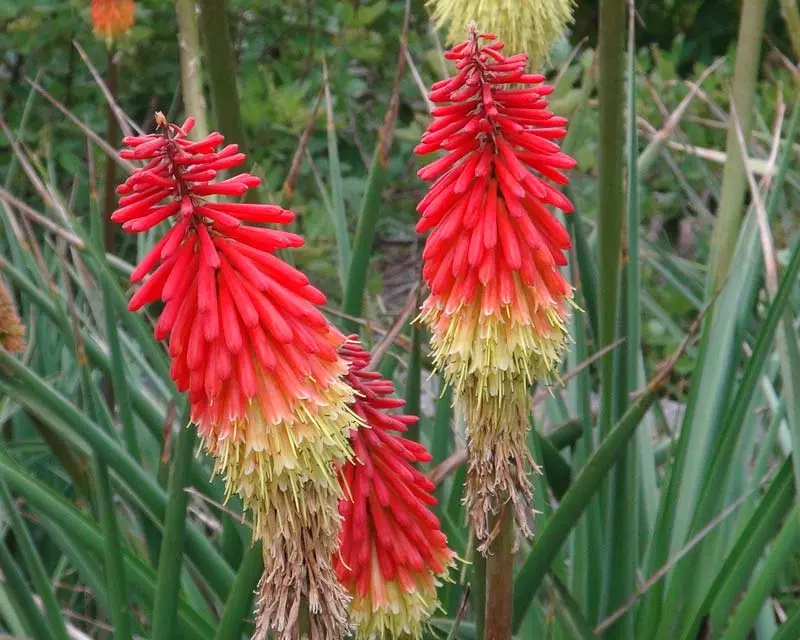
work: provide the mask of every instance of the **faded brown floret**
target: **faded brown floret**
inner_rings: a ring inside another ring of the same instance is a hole
[[[338,532],[331,532],[328,525],[334,513],[327,513],[325,518],[309,517],[308,524],[292,536],[283,536],[265,549],[264,556],[265,569],[258,586],[256,616],[256,631],[252,640],[265,640],[271,636],[275,640],[338,640],[347,636],[351,630],[347,617],[347,608],[351,598],[338,580],[331,566],[331,557],[336,551]],[[334,501],[331,509],[338,511]]]
[[[15,308],[11,294],[3,282],[0,280],[0,345],[4,349],[12,353],[21,353],[25,348],[25,328]]]

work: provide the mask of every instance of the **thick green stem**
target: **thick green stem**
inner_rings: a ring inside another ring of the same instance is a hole
[[[234,584],[215,633],[214,640],[226,640],[240,637],[247,617],[252,610],[253,593],[263,569],[262,552],[261,542],[249,548],[242,560]]]
[[[623,193],[623,151],[624,129],[623,125],[624,89],[624,55],[626,0],[601,0],[599,23],[599,105],[600,135],[598,157],[598,215],[599,235],[598,239],[599,289],[603,294],[599,299],[599,348],[611,344],[615,337],[621,235],[624,204]],[[602,400],[600,434],[603,438],[608,434],[612,421],[611,405],[613,394],[613,355],[609,354],[603,357],[601,368]]]
[[[510,640],[512,636],[513,592],[513,570],[515,541],[514,522],[514,512],[510,504],[505,504],[500,513],[494,520],[493,527],[499,529],[497,536],[492,543],[486,561],[486,590],[484,640]]]
[[[205,99],[203,92],[201,56],[198,28],[195,10],[195,4],[193,0],[175,0],[176,11],[178,23],[178,38],[180,54],[181,84],[185,114],[195,117],[196,122],[192,137],[196,139],[202,139],[208,134],[208,128]]]
[[[738,140],[736,123],[732,112],[729,118],[726,146],[727,157],[723,173],[722,190],[714,229],[711,241],[711,252],[709,276],[709,295],[714,295],[724,284],[739,233],[747,184],[743,157]],[[766,0],[747,0],[742,6],[732,89],[732,101],[746,140],[750,133],[757,75],[760,59],[766,4]]]
[[[197,0],[201,10],[200,21],[204,43],[206,64],[209,75],[212,102],[217,128],[226,138],[228,142],[239,144],[240,150],[245,151],[245,142],[241,118],[233,47],[231,41],[225,0]]]
[[[797,0],[780,0],[781,14],[785,22],[790,39],[795,60],[800,60],[800,10],[798,10]]]

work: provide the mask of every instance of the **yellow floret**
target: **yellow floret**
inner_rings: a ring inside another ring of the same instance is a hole
[[[572,19],[574,0],[428,0],[438,25],[449,27],[448,41],[452,44],[462,41],[468,24],[474,21],[482,32],[494,32],[506,43],[505,53],[512,54],[527,52],[533,65],[538,65],[547,58],[553,43]]]
[[[292,415],[276,425],[265,423],[257,404],[252,402],[247,418],[227,425],[224,433],[219,429],[212,429],[202,436],[206,449],[215,459],[214,473],[225,477],[226,497],[238,492],[246,509],[252,510],[254,522],[253,538],[268,541],[278,535],[292,535],[308,522],[309,514],[323,513],[328,532],[338,530],[338,523],[327,523],[328,515],[337,520],[338,512],[330,513],[327,505],[335,503],[343,494],[334,469],[354,456],[348,439],[349,432],[360,425],[359,418],[347,407],[354,394],[349,386],[337,379],[320,393],[324,402],[312,404],[310,400],[299,400],[292,409]]]

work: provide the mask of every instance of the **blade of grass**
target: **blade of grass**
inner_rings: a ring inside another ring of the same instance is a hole
[[[184,426],[179,434],[169,482],[168,497],[165,518],[165,528],[159,559],[152,630],[152,640],[169,640],[175,636],[176,616],[176,607],[180,585],[180,575],[183,558],[182,552],[185,535],[186,511],[190,495],[185,491],[189,469],[192,458],[195,439],[193,429]]]
[[[338,271],[341,285],[344,291],[346,287],[347,277],[351,262],[351,251],[345,207],[342,175],[338,151],[338,141],[327,65],[323,59],[323,78],[327,125],[329,174],[330,178],[332,206],[331,212],[333,225],[337,243],[338,263]]]
[[[712,629],[721,629],[727,620],[741,590],[744,589],[757,562],[777,528],[780,521],[791,507],[794,492],[791,463],[787,460],[776,475],[769,488],[746,523],[710,587],[692,623],[686,630],[685,639],[695,638],[702,624],[704,617],[708,616],[708,623]]]
[[[97,508],[103,535],[104,564],[111,620],[114,624],[114,638],[120,640],[129,640],[131,636],[131,625],[127,592],[127,585],[122,556],[121,541],[110,476],[106,465],[94,455],[93,465]],[[85,403],[91,405],[93,415],[105,427],[106,433],[115,435],[112,418],[98,388],[88,383],[90,397]],[[142,525],[155,527],[145,520]]]
[[[77,446],[86,448],[87,442],[97,453],[125,482],[156,522],[160,522],[166,510],[167,498],[160,486],[111,438],[35,374],[5,352],[0,350],[0,365],[21,383],[15,386],[11,380],[0,379],[0,390],[9,391],[30,410],[59,433],[72,441]],[[188,553],[204,578],[219,597],[226,597],[233,582],[233,572],[196,526],[190,526],[187,533],[186,547]]]
[[[593,620],[599,615],[600,597],[599,589],[594,589],[589,585],[596,584],[600,569],[599,539],[600,531],[594,525],[599,519],[599,503],[596,499],[589,506],[586,513],[578,520],[571,542],[572,546],[569,580],[571,591],[579,604],[584,607],[588,617]],[[577,415],[580,421],[581,436],[576,445],[573,462],[575,473],[583,467],[594,449],[593,423],[591,405],[591,384],[589,368],[583,368],[568,384],[568,398],[571,415]],[[573,370],[588,358],[589,314],[576,314],[572,318],[572,334],[575,340],[575,347],[568,355],[569,369]],[[577,252],[578,242],[571,248],[569,262],[572,282],[576,289],[576,304],[584,304],[584,274],[580,269],[580,259]],[[576,220],[575,228],[581,224]]]
[[[754,580],[744,597],[738,604],[735,612],[728,625],[722,640],[731,640],[746,639],[755,622],[763,603],[767,600],[779,577],[782,569],[790,562],[790,557],[797,549],[797,544],[800,537],[800,512],[796,506],[788,515],[786,521],[774,541],[771,550],[767,553],[761,570]]]
[[[674,459],[659,505],[659,511],[647,559],[647,565],[650,572],[663,565],[685,542],[710,459],[708,455],[715,436],[713,425],[718,425],[721,414],[730,400],[730,379],[733,371],[739,328],[747,321],[758,284],[762,260],[755,217],[752,213],[745,220],[733,262],[733,271],[716,305],[725,312],[715,314],[706,321]],[[647,594],[641,606],[643,610],[638,621],[640,633],[652,633],[662,616],[662,606],[665,601],[663,584],[659,584]],[[769,218],[773,217],[777,209],[777,194],[782,187],[792,153],[784,153],[774,182],[773,193],[767,208]],[[786,135],[787,144],[792,145],[800,114],[800,108],[796,105]]]
[[[553,585],[557,600],[557,610],[556,614],[563,625],[569,638],[575,640],[588,640],[596,637],[595,633],[583,614],[580,607],[564,583],[555,574],[551,574],[550,579],[547,581]]]
[[[783,276],[780,287],[766,316],[760,325],[758,342],[747,364],[742,380],[733,396],[733,403],[721,421],[723,426],[718,435],[708,473],[703,482],[690,530],[699,530],[719,508],[722,500],[726,497],[719,487],[726,487],[730,471],[730,459],[739,435],[739,428],[744,419],[765,361],[772,351],[772,341],[777,327],[782,318],[800,270],[800,241],[793,251],[792,259]],[[695,579],[696,559],[701,545],[676,568],[668,587],[664,611],[676,613],[681,609]],[[670,637],[676,618],[672,615],[664,617],[659,628],[664,637]]]
[[[46,624],[49,636],[55,640],[68,640],[69,636],[51,583],[30,533],[16,506],[5,482],[0,479],[0,499],[3,505],[4,515],[11,519],[11,527],[14,533],[15,541],[30,575],[32,584],[42,600]],[[4,540],[0,546],[6,545]]]
[[[39,611],[32,592],[26,583],[20,568],[15,561],[4,542],[0,547],[0,563],[5,581],[10,586],[10,594],[16,603],[16,611],[31,635],[36,640],[50,640],[52,636],[49,628]]]
[[[259,542],[245,553],[229,597],[226,602],[213,640],[227,640],[241,637],[246,617],[252,610],[253,593],[263,569],[262,552],[261,545]]]
[[[739,235],[746,185],[743,156],[740,151],[734,123],[731,119],[728,126],[726,145],[727,160],[724,167],[721,197],[717,212],[717,221],[712,235],[708,293],[713,294],[720,290],[727,277]],[[764,23],[767,0],[752,0],[742,5],[737,41],[735,66],[732,86],[733,102],[741,119],[743,131],[749,136],[762,43]]]
[[[518,629],[544,577],[575,524],[599,488],[606,475],[619,457],[652,403],[656,400],[658,391],[668,377],[672,367],[688,344],[688,338],[672,356],[668,363],[648,385],[644,392],[639,395],[621,419],[592,455],[577,477],[539,536],[516,579],[514,593],[514,628]]]
[[[394,85],[383,124],[379,131],[360,211],[351,260],[346,267],[347,273],[342,310],[346,314],[358,317],[362,315],[364,291],[373,244],[375,227],[379,216],[381,192],[385,183],[390,151],[392,146],[399,107],[401,83],[404,73],[411,5],[410,0],[406,0],[404,21],[400,39],[400,51],[398,57]],[[346,332],[356,332],[358,328],[351,320],[345,320],[344,324]],[[329,98],[329,91],[326,84],[326,102]],[[332,184],[336,183],[332,174]]]
[[[99,462],[94,465],[95,483],[103,535],[106,584],[109,599],[110,615],[114,625],[114,640],[128,640],[132,637],[126,592],[127,588],[126,576],[123,564],[117,519],[115,513],[110,477],[106,465]]]
[[[63,528],[82,550],[88,549],[99,550],[103,545],[103,536],[84,514],[78,511],[59,494],[39,481],[33,478],[9,457],[4,447],[0,446],[0,472],[10,487],[23,496],[30,505],[42,514],[44,518]],[[123,555],[126,565],[126,574],[134,586],[152,603],[155,595],[155,573],[130,550],[123,550]],[[191,629],[191,633],[200,638],[210,640],[213,631],[209,619],[201,615],[186,603],[182,596],[178,606],[178,613],[185,628]],[[53,535],[53,540],[58,544],[64,542],[58,537]],[[105,595],[101,588],[95,592]]]
[[[590,248],[581,222],[582,218],[577,207],[575,211],[565,218],[567,227],[570,235],[574,240],[574,247],[571,253],[572,261],[576,262],[578,267],[580,287],[591,333],[595,337],[599,336],[598,285],[598,278],[595,266],[596,260]],[[568,185],[565,189],[565,193],[571,200],[575,200]],[[577,281],[573,275],[573,284]]]
[[[787,619],[779,628],[772,640],[793,640],[800,637],[800,607],[795,607]]]
[[[0,611],[6,627],[13,636],[23,638],[26,636],[27,632],[17,610],[19,606],[14,599],[13,595],[8,587],[4,582],[0,582]]]

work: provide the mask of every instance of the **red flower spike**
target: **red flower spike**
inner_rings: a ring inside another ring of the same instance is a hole
[[[436,502],[431,493],[436,487],[412,465],[432,459],[424,447],[400,436],[417,417],[386,412],[403,406],[403,401],[393,397],[394,387],[378,373],[364,370],[370,357],[352,337],[338,352],[351,365],[346,380],[357,393],[352,409],[368,427],[351,433],[351,442],[357,458],[341,469],[342,483],[349,488],[349,496],[342,499],[339,510],[344,520],[340,536],[340,554],[335,558],[334,566],[340,581],[352,594],[351,619],[356,625],[358,638],[420,638],[426,621],[438,606],[436,587],[447,574],[454,558],[437,519],[428,507]]]
[[[287,231],[256,226],[264,223],[287,224],[294,214],[278,206],[220,201],[223,196],[241,196],[261,181],[246,172],[218,181],[218,172],[240,166],[246,159],[234,144],[219,149],[225,139],[216,132],[197,142],[186,139],[195,122],[190,118],[179,128],[157,113],[158,133],[126,138],[122,157],[146,162],[119,187],[119,207],[111,217],[130,233],[142,232],[168,220],[173,224],[132,273],[132,282],[145,280],[128,305],[133,310],[157,301],[164,302],[155,330],[156,338],[168,340],[172,377],[179,390],[188,392],[192,416],[207,449],[216,459],[215,472],[225,475],[227,495],[237,491],[254,516],[253,539],[264,539],[265,578],[259,584],[257,638],[268,633],[282,640],[296,636],[296,620],[291,613],[303,598],[312,609],[312,628],[319,637],[343,638],[349,628],[346,617],[347,596],[331,566],[340,530],[339,502],[343,495],[335,469],[352,458],[348,433],[359,425],[359,418],[348,408],[354,393],[343,379],[348,364],[336,352],[345,339],[316,308],[326,300],[303,274],[271,254],[278,249],[302,246],[302,237]]]
[[[576,161],[560,151],[556,141],[566,135],[566,120],[549,112],[546,97],[552,90],[541,75],[525,73],[527,55],[502,55],[502,42],[473,30],[470,38],[447,53],[458,71],[454,77],[435,83],[428,98],[435,104],[432,121],[415,150],[421,156],[442,150],[446,153],[418,171],[421,179],[433,181],[428,194],[419,202],[417,232],[429,231],[423,255],[423,277],[431,290],[420,315],[431,331],[434,362],[455,389],[455,398],[467,417],[469,450],[474,457],[468,478],[468,499],[476,532],[481,539],[488,538],[488,516],[499,508],[498,495],[511,496],[523,531],[528,533],[523,506],[531,494],[524,467],[529,457],[525,441],[529,409],[528,388],[534,380],[548,380],[559,363],[568,338],[565,324],[573,291],[558,269],[565,264],[571,238],[548,206],[570,213],[574,207],[556,187],[568,181],[562,170],[574,167]]]

